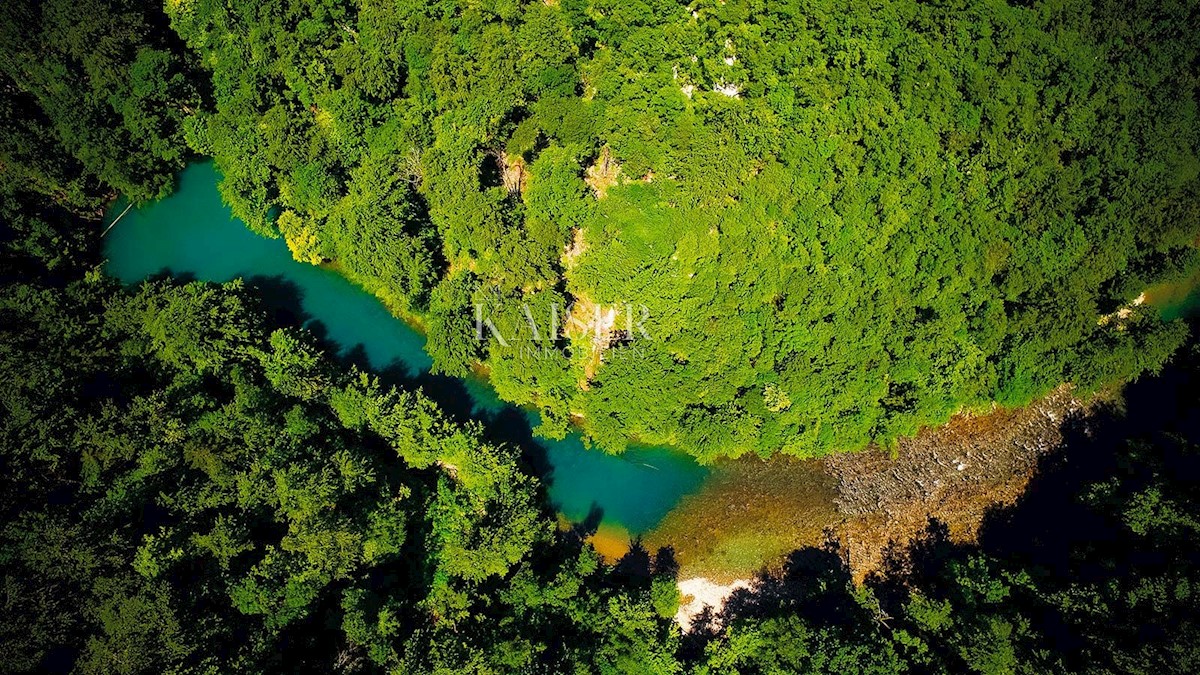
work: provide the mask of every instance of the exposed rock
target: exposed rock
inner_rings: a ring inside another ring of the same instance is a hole
[[[510,194],[521,194],[526,186],[526,179],[525,160],[519,155],[510,155],[502,150],[495,150],[494,155],[501,173],[502,185]]]
[[[1118,309],[1114,312],[1109,314],[1101,315],[1098,320],[1098,325],[1104,326],[1114,322],[1117,330],[1125,330],[1124,322],[1132,316],[1134,309],[1142,305],[1146,302],[1146,293],[1144,292],[1137,296],[1134,300]]]
[[[878,564],[889,541],[904,542],[920,534],[931,516],[947,523],[952,535],[962,539],[971,539],[989,506],[1008,503],[1019,497],[1042,456],[1061,443],[1063,422],[1085,412],[1085,405],[1074,397],[1066,384],[1032,405],[1013,410],[999,409],[980,415],[961,414],[942,427],[927,429],[912,438],[902,439],[894,453],[879,449],[833,456],[823,460],[827,471],[836,479],[836,508],[847,519],[840,533],[852,569],[859,579]]]
[[[728,83],[721,81],[713,86],[713,91],[732,98],[740,98],[740,86],[735,83]]]
[[[583,228],[574,229],[571,243],[566,246],[561,261],[564,269],[572,269],[587,248]]]
[[[585,181],[592,189],[598,200],[606,196],[608,189],[617,184],[620,178],[621,168],[612,155],[610,148],[606,145],[601,150],[600,154],[595,163],[586,170]]]
[[[577,347],[582,343],[584,349],[579,350],[583,356],[583,377],[579,384],[582,390],[588,389],[590,380],[594,377],[602,362],[604,352],[613,345],[612,337],[618,311],[614,308],[606,309],[586,296],[580,295],[573,304],[564,329],[566,335],[576,340]]]

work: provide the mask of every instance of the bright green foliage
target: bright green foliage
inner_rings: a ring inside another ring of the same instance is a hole
[[[1192,63],[1197,45],[1174,28],[1190,20],[1187,4],[1084,2],[950,6],[896,0],[878,4],[723,2],[631,4],[615,2],[460,4],[233,3],[200,0],[167,4],[172,26],[211,72],[215,105],[187,123],[195,150],[214,154],[226,178],[221,189],[239,217],[268,234],[274,210],[299,259],[328,261],[399,309],[425,311],[437,371],[460,375],[481,358],[506,401],[536,405],[548,420],[541,432],[560,436],[572,411],[584,413],[586,432],[602,447],[618,451],[630,437],[679,445],[704,460],[750,452],[812,455],[893,440],[972,406],[1022,404],[1064,381],[1095,389],[1156,369],[1182,339],[1182,330],[1150,320],[1099,322],[1154,281],[1194,269],[1200,169]],[[493,306],[496,323],[560,302],[645,309],[647,339],[573,349],[517,336],[517,346],[476,331],[475,305]],[[160,72],[148,56],[134,71]]]
[[[261,357],[264,374],[273,387],[283,394],[304,400],[312,400],[326,395],[332,384],[332,377],[327,364],[321,353],[289,331],[277,330],[270,334],[270,351]]]
[[[482,354],[482,341],[475,339],[477,321],[473,295],[478,287],[478,279],[469,272],[459,272],[447,278],[434,289],[429,302],[427,351],[434,359],[433,372],[462,377],[469,373],[471,367]]]
[[[580,660],[591,665],[590,670],[605,675],[668,675],[682,670],[674,655],[678,640],[676,631],[665,629],[660,615],[653,606],[626,598],[610,598],[605,611],[599,616],[600,622],[595,628],[601,637],[600,643],[588,646],[586,652],[580,650]]]
[[[885,640],[878,636],[865,636],[858,642],[846,639],[835,629],[814,629],[797,616],[767,619],[755,627],[732,627],[723,641],[712,646],[708,655],[708,662],[696,672],[706,675],[735,674],[750,672],[775,673],[827,673],[831,675],[844,673],[885,675],[904,671],[904,667]]]
[[[1161,266],[1195,238],[1197,176],[1195,108],[1180,64],[1190,62],[1196,45],[1163,37],[1188,14],[1186,8],[1077,3],[1022,8],[993,3],[960,9],[896,1],[877,5],[722,3],[697,6],[698,19],[682,13],[635,16],[615,10],[598,23],[604,44],[580,70],[606,106],[602,136],[630,176],[653,172],[654,184],[613,188],[587,232],[591,247],[568,287],[604,302],[637,302],[650,307],[656,344],[671,358],[647,358],[612,379],[686,382],[666,396],[641,395],[626,382],[587,424],[602,439],[623,433],[676,442],[702,456],[762,449],[807,454],[895,438],[987,400],[1019,405],[1065,379],[1093,388],[1156,367],[1181,340],[1181,331],[1151,322],[1100,326],[1097,317],[1138,292],[1122,285],[1126,268]],[[740,99],[709,90],[720,82],[739,84]],[[604,372],[586,399],[606,398]],[[697,427],[707,417],[723,432]]]
[[[672,618],[676,613],[679,607],[681,596],[678,586],[673,576],[659,574],[652,579],[650,591],[652,603],[659,615],[665,618]]]
[[[1102,321],[1153,283],[1194,273],[1200,178],[1193,64],[1197,45],[1176,28],[1191,19],[1187,3],[1045,2],[954,7],[895,0],[879,4],[725,2],[625,4],[605,1],[501,4],[168,2],[166,16],[107,0],[6,5],[2,32],[3,76],[17,89],[0,111],[14,131],[0,142],[6,185],[47,194],[75,211],[87,207],[87,173],[139,200],[161,193],[183,158],[183,142],[215,158],[224,176],[220,189],[236,214],[264,235],[284,234],[299,261],[331,264],[399,311],[424,315],[436,371],[460,376],[481,359],[504,399],[540,408],[545,435],[560,436],[577,412],[591,441],[616,452],[631,439],[677,444],[704,461],[751,452],[809,456],[907,436],[964,408],[1025,403],[1065,380],[1095,390],[1157,369],[1184,333],[1135,309],[1127,321]],[[535,309],[542,334],[555,332],[540,313],[597,304],[637,313],[646,332],[589,345],[561,334],[508,338],[477,330],[476,306],[507,326]],[[57,246],[39,221],[29,221],[27,247]]]
[[[381,160],[370,159],[352,173],[346,196],[336,203],[321,236],[328,240],[326,257],[339,262],[341,269],[381,297],[407,304],[410,300],[424,306],[426,290],[435,272],[429,232],[423,229],[423,208],[410,185],[399,174],[403,167],[396,154]]]
[[[1159,370],[1188,333],[1130,302],[1149,284],[1186,279],[1200,266],[1196,8],[1185,2],[1050,0],[969,3],[560,0],[556,2],[399,2],[172,0],[160,7],[115,0],[14,1],[0,8],[0,216],[4,238],[0,298],[0,650],[8,669],[95,672],[849,673],[1199,672],[1196,353],[1169,377],[1171,407],[1135,385],[1128,419],[1069,445],[1072,454],[973,547],[944,546],[935,529],[904,566],[855,587],[836,554],[807,550],[730,605],[727,626],[683,639],[669,618],[681,599],[667,571],[644,577],[604,565],[574,534],[558,532],[515,448],[489,441],[489,429],[449,418],[425,396],[332,363],[305,332],[267,324],[244,286],[156,283],[122,290],[99,274],[94,214],[115,190],[138,202],[163,194],[190,151],[215,156],[232,211],[264,236],[283,235],[300,261],[331,264],[398,310],[423,315],[436,371],[461,376],[482,360],[502,398],[538,409],[544,435],[561,436],[574,419],[599,446],[618,451],[633,438],[677,444],[704,461],[746,453],[812,455],[893,439],[977,405],[1021,405],[1065,380],[1095,390]],[[618,309],[612,335],[557,331],[596,309]]]

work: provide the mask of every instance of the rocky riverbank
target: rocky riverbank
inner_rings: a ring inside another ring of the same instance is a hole
[[[843,519],[832,528],[856,579],[877,568],[890,542],[904,543],[923,532],[932,517],[946,525],[953,540],[971,540],[989,509],[1011,503],[1021,495],[1042,456],[1060,446],[1064,421],[1087,413],[1087,405],[1075,397],[1069,387],[1063,386],[1029,406],[1013,410],[997,409],[986,414],[960,415],[947,424],[901,441],[893,452],[876,449],[823,459],[824,470],[835,479],[835,506]]]
[[[988,510],[1011,502],[1021,495],[1041,457],[1059,445],[1064,421],[1087,413],[1087,406],[1065,385],[1027,407],[958,415],[946,424],[901,441],[894,450],[875,449],[806,461],[778,457],[768,461],[740,460],[720,465],[702,490],[685,498],[642,543],[648,550],[671,546],[681,567],[681,580],[700,576],[717,583],[728,583],[768,569],[793,550],[835,542],[858,580],[878,567],[890,545],[906,543],[924,531],[931,517],[943,522],[954,540],[971,541]]]

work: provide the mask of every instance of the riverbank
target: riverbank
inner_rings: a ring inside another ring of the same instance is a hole
[[[219,175],[211,162],[193,164],[180,174],[176,191],[166,198],[130,210],[103,240],[107,273],[129,285],[164,276],[220,283],[240,278],[258,291],[264,308],[280,323],[301,326],[313,333],[332,355],[382,378],[383,384],[422,389],[440,408],[462,422],[482,423],[493,441],[519,448],[532,471],[540,477],[549,506],[576,524],[613,526],[613,531],[645,532],[657,524],[682,496],[697,489],[709,472],[684,453],[673,449],[633,446],[623,455],[607,454],[588,447],[575,429],[559,440],[534,436],[538,414],[502,402],[486,378],[441,376],[431,373],[432,359],[425,350],[426,341],[414,316],[346,276],[334,265],[319,266],[295,260],[283,239],[262,238],[233,217],[216,188]],[[123,203],[110,213],[113,219],[125,208]]]
[[[1192,315],[1200,311],[1200,270],[1178,281],[1154,284],[1146,289],[1144,294],[1147,304],[1157,307],[1163,320],[1168,321]]]
[[[924,429],[915,437],[900,439],[892,451],[873,447],[812,460],[776,455],[767,461],[754,457],[720,462],[697,492],[685,493],[677,506],[645,534],[632,533],[622,521],[602,520],[586,538],[607,563],[616,563],[637,544],[651,552],[670,547],[680,564],[681,594],[687,599],[691,587],[703,590],[682,613],[692,617],[707,605],[718,608],[730,594],[758,572],[772,567],[797,548],[836,544],[857,581],[878,568],[892,545],[904,545],[923,534],[932,518],[944,524],[952,541],[972,542],[987,512],[1019,499],[1035,470],[1039,458],[1060,443],[1062,423],[1085,412],[1087,406],[1065,385],[1023,408],[1005,409],[995,405],[985,412],[961,413],[942,426]],[[1189,281],[1138,299],[1165,312],[1190,307],[1197,283]],[[477,361],[467,381],[473,397],[485,409],[499,410],[506,406],[492,389],[488,365]],[[424,337],[424,322],[354,278],[349,282],[380,299],[393,315]],[[592,512],[560,510],[561,524],[566,529],[591,519]],[[665,451],[687,456],[683,449],[663,447]],[[532,406],[522,406],[526,414],[534,414]],[[577,427],[584,420],[572,417]]]
[[[835,456],[822,461],[827,472],[836,480],[836,507],[842,519],[835,528],[835,535],[854,577],[859,580],[880,566],[891,543],[906,544],[924,533],[932,518],[944,524],[952,541],[972,542],[988,511],[1013,502],[1022,495],[1041,458],[1062,445],[1064,426],[1070,421],[1084,419],[1090,406],[1104,397],[1086,402],[1075,397],[1071,388],[1065,385],[1028,406],[1011,410],[999,408],[987,414],[959,415],[948,424],[902,440],[894,453],[873,449],[866,452]]]
[[[635,537],[649,550],[672,546],[682,567],[680,579],[701,576],[720,583],[755,573],[795,549],[837,539],[859,575],[877,563],[888,541],[915,536],[931,514],[947,520],[953,532],[970,537],[987,508],[1019,496],[1038,454],[1055,443],[1055,430],[1021,416],[1046,411],[1061,419],[1071,412],[1058,392],[1026,409],[959,416],[946,425],[900,442],[895,456],[876,450],[820,460],[801,461],[778,455],[768,462],[754,458],[721,462],[710,472],[680,448],[633,447],[623,455],[610,455],[588,447],[575,428],[562,440],[535,438],[536,413],[502,403],[486,378],[452,378],[433,375],[419,319],[331,266],[320,267],[295,260],[283,240],[262,239],[233,218],[216,190],[217,174],[211,163],[199,163],[183,172],[174,195],[132,210],[105,239],[108,272],[129,284],[165,274],[216,282],[242,277],[258,288],[270,309],[310,329],[340,356],[391,381],[421,387],[445,409],[479,422],[526,452],[530,464],[543,480],[550,505],[573,523],[599,527],[592,540],[609,559],[619,557]],[[1159,304],[1151,292],[1146,304]]]
[[[905,544],[923,533],[932,517],[945,524],[953,541],[972,541],[987,511],[1018,499],[1033,474],[1040,458],[1060,444],[1064,422],[1085,415],[1088,407],[1065,385],[1028,406],[1012,410],[996,408],[985,414],[960,414],[945,425],[923,431],[915,437],[901,440],[894,451],[875,448],[814,460],[742,460],[717,465],[712,476],[699,491],[685,497],[641,543],[650,551],[670,545],[680,566],[680,579],[702,578],[725,585],[774,567],[792,550],[835,543],[857,580],[878,568],[891,544]]]
[[[678,585],[681,597],[680,606],[674,618],[676,622],[684,632],[688,632],[697,618],[707,612],[714,616],[719,615],[727,600],[738,590],[752,590],[754,586],[752,580],[738,579],[726,584],[718,584],[701,576],[680,581]]]

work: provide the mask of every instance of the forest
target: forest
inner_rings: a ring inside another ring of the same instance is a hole
[[[0,532],[4,610],[0,622],[4,670],[11,672],[179,672],[608,673],[1195,672],[1200,662],[1197,604],[1200,506],[1200,350],[1187,346],[1164,372],[1129,388],[1127,409],[1108,409],[1074,432],[1019,505],[994,513],[978,546],[953,545],[932,521],[927,535],[860,587],[853,584],[835,545],[795,552],[779,572],[764,574],[755,592],[736,595],[723,616],[683,635],[671,618],[680,602],[671,550],[636,550],[614,566],[605,565],[575,531],[558,528],[517,448],[491,441],[488,429],[453,422],[418,391],[400,391],[328,357],[304,330],[271,324],[246,286],[159,281],[128,289],[96,272],[86,245],[96,225],[9,183],[5,183],[5,281],[0,299],[3,463]]]
[[[891,442],[963,410],[1022,405],[1067,380],[1087,392],[1119,384],[1160,367],[1187,331],[1138,311],[1120,324],[1100,322],[1154,282],[1183,278],[1197,270],[1198,194],[1195,3],[1068,0],[1029,3],[807,2],[508,2],[448,3],[171,0],[164,7],[92,0],[88,2],[9,3],[2,33],[9,163],[25,185],[78,210],[101,185],[140,201],[163,195],[188,156],[214,156],[222,175],[221,192],[238,217],[266,236],[284,236],[298,260],[332,266],[426,328],[438,371],[456,376],[483,366],[503,399],[541,411],[541,435],[558,438],[574,422],[602,449],[619,452],[631,439],[676,446],[706,462],[747,453],[811,456]],[[531,333],[527,319],[567,310],[562,330]],[[509,340],[475,331],[483,313]],[[617,332],[633,312],[646,330]]]
[[[1165,372],[1130,388],[1128,411],[1112,410],[1075,433],[1018,506],[995,513],[979,546],[953,546],[931,521],[928,535],[860,587],[853,584],[835,545],[797,552],[753,592],[735,596],[723,618],[684,635],[671,619],[680,601],[671,549],[636,550],[614,566],[605,565],[575,531],[558,528],[517,448],[492,442],[487,429],[454,423],[418,392],[382,387],[377,378],[330,360],[303,330],[273,326],[245,285],[159,282],[128,289],[95,272],[77,234],[94,234],[95,225],[18,189],[4,193],[7,277],[0,298],[3,461],[0,542],[4,611],[0,618],[4,670],[11,672],[773,673],[1030,672],[1194,672],[1200,664],[1196,615],[1200,521],[1200,352],[1189,346]]]
[[[1151,284],[1183,281],[1200,271],[1199,4],[1169,1],[665,0],[387,0],[13,0],[0,7],[0,600],[0,665],[5,672],[774,673],[1193,673],[1199,671],[1200,358],[1189,319],[1164,321],[1138,297]],[[976,544],[952,544],[937,523],[861,585],[852,581],[836,544],[798,551],[687,633],[672,620],[680,601],[672,549],[636,550],[606,565],[579,529],[559,523],[527,458],[496,429],[454,417],[419,389],[396,386],[329,353],[316,335],[272,315],[249,286],[162,279],[127,288],[103,273],[103,213],[118,195],[144,205],[171,193],[179,170],[205,156],[216,160],[223,200],[259,235],[284,239],[296,260],[336,270],[424,329],[438,374],[485,373],[503,400],[539,411],[543,437],[560,438],[576,424],[598,451],[620,452],[634,441],[674,446],[706,463],[749,454],[812,457],[890,443],[965,411],[1026,404],[1067,381],[1083,395],[1125,387],[1124,406],[1104,406],[1047,459],[1021,501],[991,513]],[[557,316],[563,330],[541,331],[529,317]]]

